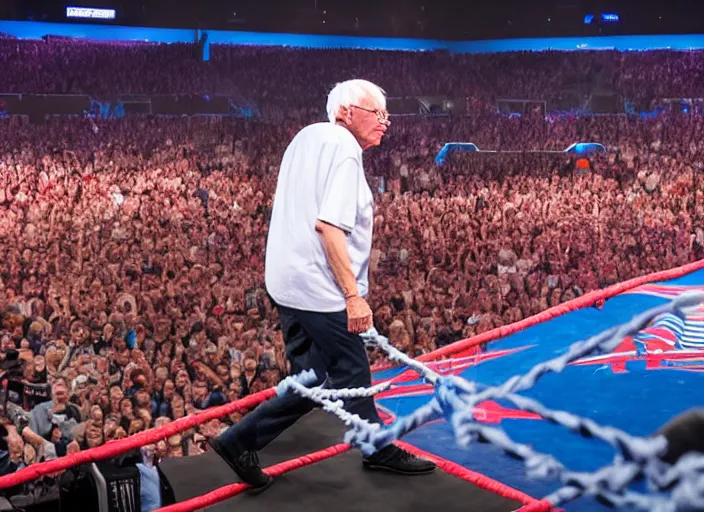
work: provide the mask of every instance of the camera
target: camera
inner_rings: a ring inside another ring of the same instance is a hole
[[[10,349],[6,354],[5,358],[0,363],[0,372],[5,372],[5,378],[10,380],[15,379],[23,379],[23,373],[24,361],[19,358],[19,351]]]

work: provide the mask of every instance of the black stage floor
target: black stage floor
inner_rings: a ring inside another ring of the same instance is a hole
[[[320,511],[343,512],[426,512],[433,509],[445,512],[459,511],[506,512],[517,510],[523,504],[496,495],[438,469],[434,474],[414,477],[402,476],[362,470],[360,451],[354,450],[290,472],[277,478],[271,487],[260,495],[252,496],[245,493],[208,508],[209,512],[241,511],[246,512],[315,512]],[[324,412],[317,410],[303,418],[260,453],[261,464],[265,467],[330,447],[343,441],[344,426],[339,420]],[[198,456],[170,460],[166,472],[180,502],[238,481],[229,466],[213,452]]]

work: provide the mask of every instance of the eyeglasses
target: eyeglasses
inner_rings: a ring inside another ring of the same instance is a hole
[[[352,107],[368,112],[375,114],[379,122],[382,123],[389,121],[389,114],[387,110],[375,109],[370,109],[366,108],[356,105],[352,105]]]

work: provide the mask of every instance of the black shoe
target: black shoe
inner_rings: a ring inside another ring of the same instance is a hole
[[[405,475],[420,475],[429,474],[435,471],[436,465],[433,463],[415,456],[401,449],[394,445],[390,445],[368,457],[363,457],[363,464],[364,468],[372,470],[380,470]]]
[[[211,447],[222,459],[226,461],[243,482],[251,485],[250,494],[259,494],[268,488],[273,482],[273,478],[262,471],[256,452],[245,451],[238,453],[233,453],[215,438],[211,438],[208,442]]]

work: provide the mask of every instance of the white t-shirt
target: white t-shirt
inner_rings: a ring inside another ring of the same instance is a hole
[[[335,312],[345,310],[344,296],[329,266],[321,237],[315,229],[316,220],[320,220],[340,228],[347,233],[347,248],[360,295],[366,296],[368,289],[368,271],[372,240],[374,207],[372,193],[365,177],[362,164],[362,150],[355,138],[346,128],[330,123],[318,123],[303,128],[293,139],[284,154],[278,179],[268,237],[266,253],[265,276],[267,291],[278,304],[295,309],[319,312]]]

